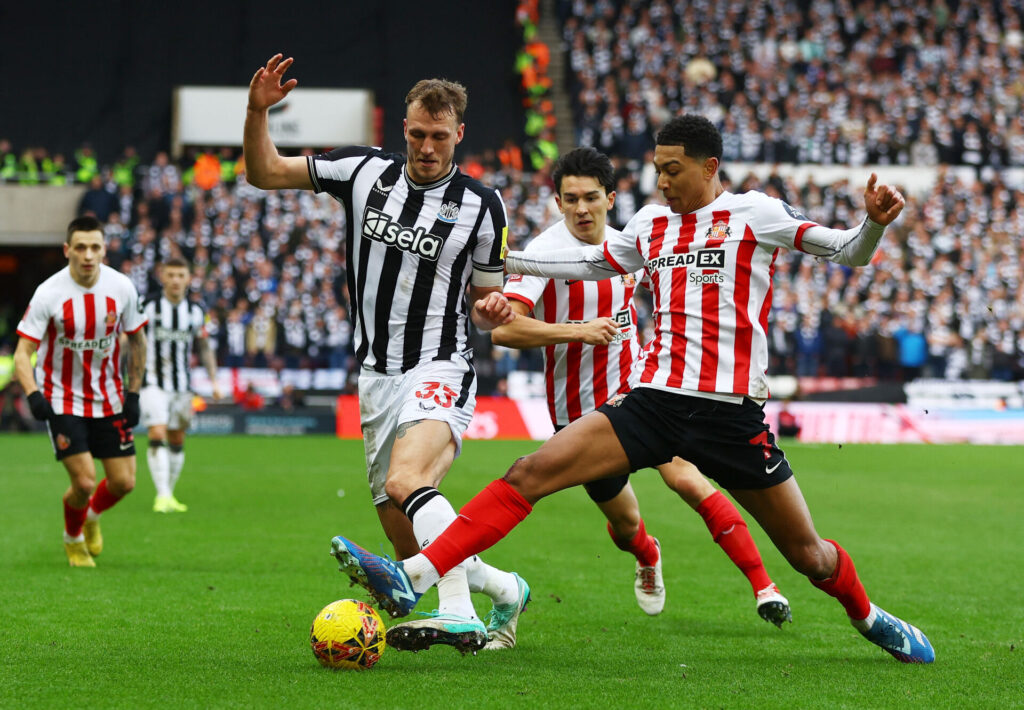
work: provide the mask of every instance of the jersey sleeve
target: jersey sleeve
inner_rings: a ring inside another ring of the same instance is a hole
[[[783,201],[760,193],[749,193],[757,202],[751,217],[753,231],[758,241],[774,247],[781,247],[803,251],[803,237],[808,229],[820,226]]]
[[[631,219],[620,233],[611,232],[603,244],[605,260],[610,264],[621,274],[629,274],[641,270],[645,264],[643,256],[639,248],[639,241],[638,236],[644,229],[645,224],[649,225],[650,220],[645,216],[645,210],[641,210]]]
[[[38,345],[41,341],[45,333],[52,315],[48,306],[49,302],[41,285],[35,292],[23,316],[16,329],[17,335],[32,341]]]
[[[483,201],[472,258],[473,266],[471,281],[472,285],[480,287],[501,287],[504,268],[504,258],[507,247],[507,218],[505,206],[498,191],[488,189],[487,196]]]
[[[134,285],[125,276],[125,307],[122,316],[122,324],[124,332],[133,334],[146,325],[148,321],[145,311],[144,303]]]
[[[519,301],[527,305],[532,311],[540,298],[550,279],[542,277],[518,274],[511,274],[505,284],[504,293],[507,298]],[[534,239],[525,247],[524,254],[530,254],[539,250],[538,240]]]
[[[383,157],[387,157],[380,149],[364,146],[349,146],[335,149],[327,153],[315,155],[307,157],[307,165],[313,188],[316,193],[326,192],[336,197],[340,196],[346,184],[354,178],[359,169],[369,157],[376,155]]]
[[[208,336],[206,325],[208,318],[203,308],[195,302],[192,307],[193,318],[192,327],[194,337],[203,338]]]
[[[884,226],[867,219],[852,229],[833,229],[813,222],[784,202],[766,195],[760,195],[761,203],[755,213],[754,231],[758,241],[773,246],[781,246],[850,266],[862,266],[869,263],[885,230]]]

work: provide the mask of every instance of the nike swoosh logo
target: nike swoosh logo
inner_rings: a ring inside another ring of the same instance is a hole
[[[781,466],[782,461],[778,461],[774,466],[770,467],[766,467],[766,474],[770,474],[774,473],[775,470]]]
[[[120,450],[126,450],[130,448],[134,444],[130,443],[126,443],[128,444],[119,444]]]

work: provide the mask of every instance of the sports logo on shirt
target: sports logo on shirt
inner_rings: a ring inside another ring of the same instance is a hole
[[[436,261],[445,241],[440,237],[429,233],[422,227],[408,228],[395,221],[385,213],[367,206],[363,214],[362,227],[362,236],[419,256],[425,258]]]
[[[782,205],[786,212],[794,219],[806,222],[810,222],[811,220],[803,214],[795,209],[783,200]]]
[[[441,221],[448,223],[453,223],[457,222],[460,212],[460,208],[459,204],[453,201],[449,201],[441,206],[437,214],[437,218]]]
[[[105,319],[105,323],[108,328],[114,326],[117,320],[117,315],[115,312],[111,312],[106,315]]]
[[[70,439],[63,433],[59,433],[56,438],[56,445],[58,449],[62,451],[66,450],[70,447],[71,443]]]
[[[709,241],[714,240],[723,241],[731,236],[731,229],[725,220],[719,220],[714,222],[705,235],[705,239]]]
[[[395,186],[391,185],[386,186],[382,183],[381,178],[378,178],[375,183],[372,187],[372,191],[376,192],[384,196],[387,196],[393,188]]]

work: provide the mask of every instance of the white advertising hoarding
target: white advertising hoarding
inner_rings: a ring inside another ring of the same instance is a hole
[[[282,101],[269,110],[270,135],[275,144],[282,147],[309,147],[320,148],[347,145],[374,145],[373,126],[374,97],[371,91],[359,89],[316,89],[299,87],[294,90]],[[181,155],[183,146],[241,146],[247,101],[248,89],[232,87],[186,87],[175,88],[173,106],[172,150],[176,158]]]

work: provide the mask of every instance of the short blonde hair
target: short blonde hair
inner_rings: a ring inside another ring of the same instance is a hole
[[[406,95],[406,106],[418,101],[433,118],[438,118],[445,114],[452,114],[461,125],[468,100],[466,88],[458,82],[435,78],[419,80]]]

